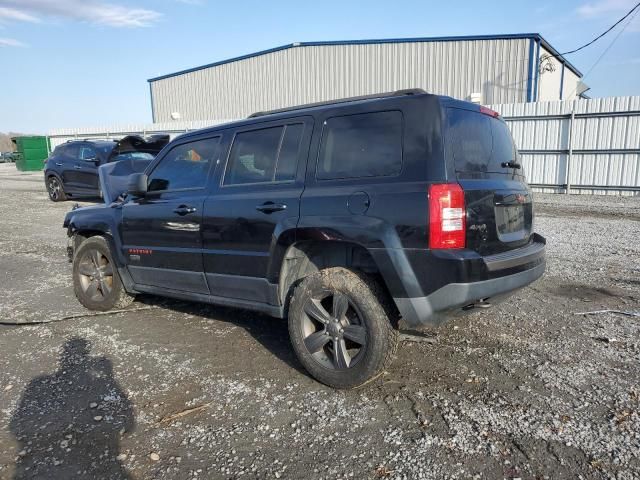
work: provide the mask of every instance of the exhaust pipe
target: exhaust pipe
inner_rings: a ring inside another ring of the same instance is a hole
[[[491,303],[487,302],[488,298],[486,299],[482,299],[475,302],[467,305],[463,307],[462,308],[463,311],[467,311],[473,309],[487,309],[493,306]]]

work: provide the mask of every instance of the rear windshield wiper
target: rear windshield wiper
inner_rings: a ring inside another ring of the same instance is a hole
[[[507,162],[502,162],[501,165],[504,168],[509,168],[520,169],[521,167],[522,166],[518,163],[514,161],[511,161]]]

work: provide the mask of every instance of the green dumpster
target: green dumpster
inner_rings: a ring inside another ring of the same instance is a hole
[[[16,168],[21,171],[33,171],[42,170],[44,165],[44,161],[49,155],[50,146],[48,137],[44,136],[19,136],[12,139],[16,146],[17,159],[16,160]]]

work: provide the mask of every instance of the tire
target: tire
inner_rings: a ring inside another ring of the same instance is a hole
[[[81,304],[89,310],[106,311],[125,308],[133,302],[134,297],[126,292],[120,278],[108,243],[103,236],[93,236],[82,242],[75,253],[73,263],[73,273],[74,293]]]
[[[391,310],[386,294],[377,282],[367,275],[339,267],[319,271],[303,279],[294,291],[289,310],[288,321],[291,343],[298,358],[307,371],[317,380],[333,388],[346,389],[355,388],[375,379],[390,365],[397,348],[397,330],[392,326]]]
[[[68,200],[64,190],[63,183],[58,177],[54,175],[50,175],[46,181],[46,186],[50,201],[57,202]]]

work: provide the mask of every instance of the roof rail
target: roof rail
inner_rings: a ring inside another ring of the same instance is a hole
[[[310,108],[327,105],[338,104],[357,101],[372,99],[410,95],[427,94],[425,90],[418,88],[413,89],[407,89],[368,95],[350,97],[342,99],[318,102],[283,108],[266,111],[258,111],[248,116],[247,118],[252,118],[298,110]]]
[[[75,142],[82,141],[90,141],[88,142],[95,141],[117,141],[116,139],[112,138],[106,138],[94,137],[96,138],[88,137],[78,137],[76,138],[68,139],[65,143]]]

